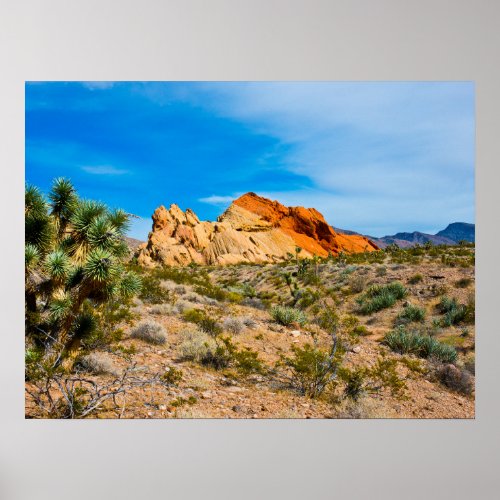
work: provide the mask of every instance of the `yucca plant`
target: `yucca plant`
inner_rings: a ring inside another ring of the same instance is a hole
[[[403,354],[412,354],[424,358],[434,358],[447,363],[454,363],[457,358],[457,352],[453,347],[440,342],[428,335],[422,335],[416,332],[408,331],[402,326],[386,334],[382,342],[394,351]]]
[[[61,360],[77,347],[81,341],[95,329],[100,310],[111,300],[131,297],[140,291],[141,281],[136,274],[125,269],[123,259],[128,252],[123,236],[128,227],[129,217],[123,210],[112,211],[103,203],[79,198],[71,182],[66,179],[59,178],[54,181],[47,200],[36,186],[27,186],[25,193],[25,289],[26,335],[30,343],[51,356],[56,353],[55,359]]]

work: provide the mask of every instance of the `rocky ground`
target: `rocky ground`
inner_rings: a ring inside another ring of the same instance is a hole
[[[474,324],[461,322],[447,326],[442,323],[443,315],[437,307],[444,297],[455,299],[458,304],[470,304],[474,293],[474,267],[469,262],[474,250],[459,250],[432,255],[392,254],[385,252],[379,259],[334,259],[310,265],[301,276],[293,259],[286,264],[238,265],[223,267],[195,267],[165,274],[146,271],[155,277],[149,284],[151,294],[136,300],[131,308],[134,320],[121,324],[122,337],[92,352],[101,362],[101,369],[87,368],[84,376],[99,385],[107,385],[127,370],[139,383],[130,385],[113,405],[109,399],[100,409],[88,416],[102,418],[475,418],[473,387],[475,331]],[[405,387],[401,393],[394,395],[390,384],[368,384],[356,399],[346,396],[345,382],[339,379],[317,398],[305,395],[288,378],[289,372],[278,363],[283,356],[291,356],[294,348],[311,344],[328,351],[331,340],[330,334],[315,324],[314,320],[323,303],[335,309],[339,324],[338,334],[346,349],[341,366],[351,369],[358,367],[373,368],[380,359],[395,360],[396,374]],[[405,325],[456,349],[458,356],[450,370],[467,384],[449,384],[438,373],[447,364],[407,354],[398,354],[382,343],[385,335],[395,328],[398,314],[412,305],[425,311],[425,319]],[[216,325],[215,337],[229,337],[237,349],[257,353],[260,369],[241,372],[232,364],[218,369],[186,354],[200,338],[204,338],[192,310],[200,311]],[[406,287],[407,295],[391,306],[370,314],[360,314],[359,300],[373,284],[384,285],[397,281]],[[273,319],[269,309],[279,303],[302,309],[308,321],[284,326]],[[156,326],[166,338],[155,344],[137,337],[137,328],[145,322]],[[26,404],[27,416],[38,416],[38,410],[28,396]],[[199,276],[212,287],[202,286],[188,276]],[[157,284],[165,293],[155,296]],[[302,291],[294,298],[293,289]],[[308,300],[297,301],[298,296]]]

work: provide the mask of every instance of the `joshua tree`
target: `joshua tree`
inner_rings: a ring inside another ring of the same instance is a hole
[[[54,357],[55,364],[76,348],[81,340],[95,329],[99,309],[109,301],[134,296],[140,289],[141,283],[138,276],[125,270],[122,262],[128,251],[123,235],[128,226],[129,215],[120,209],[111,210],[103,203],[79,198],[71,182],[61,178],[54,181],[47,200],[37,187],[28,185],[25,192],[25,291],[26,337],[29,345],[41,350],[44,356]]]

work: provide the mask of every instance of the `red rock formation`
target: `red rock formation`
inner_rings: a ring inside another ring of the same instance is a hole
[[[377,246],[365,237],[361,236],[342,235],[335,232],[333,228],[329,226],[322,214],[313,208],[293,207],[286,207],[276,201],[272,201],[250,192],[235,200],[234,204],[256,214],[273,225],[273,227],[279,228],[292,237],[297,245],[312,254],[324,257],[329,253],[336,255],[341,251],[349,253],[366,251],[378,250]]]
[[[189,209],[184,213],[176,204],[167,209],[161,205],[153,215],[153,227],[146,243],[138,249],[138,262],[149,267],[158,263],[169,265],[186,265],[192,262],[203,264],[231,264],[241,262],[263,262],[284,260],[289,253],[295,254],[295,247],[301,247],[301,257],[336,255],[342,251],[348,253],[378,250],[377,246],[363,236],[353,236],[336,233],[317,210],[300,207],[286,207],[276,201],[272,201],[252,193],[247,193],[233,202],[229,208],[219,217],[217,222],[200,222],[196,215]]]

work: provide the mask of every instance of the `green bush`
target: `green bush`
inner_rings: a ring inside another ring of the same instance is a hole
[[[223,329],[217,320],[208,316],[206,312],[199,309],[188,309],[183,312],[183,318],[187,321],[197,324],[201,330],[210,335],[214,337],[222,333]]]
[[[339,368],[339,379],[345,383],[344,392],[344,396],[357,401],[363,394],[377,392],[383,388],[388,388],[393,396],[400,397],[403,395],[406,388],[406,383],[398,374],[396,369],[398,360],[385,358],[379,358],[373,367],[356,367],[351,369],[343,367]]]
[[[201,295],[215,299],[219,301],[224,301],[227,297],[227,293],[221,288],[209,282],[201,285],[196,286],[194,289],[195,292]]]
[[[458,288],[465,288],[469,287],[472,283],[472,279],[468,278],[461,278],[455,282],[455,287]]]
[[[438,311],[445,315],[442,320],[442,326],[449,326],[464,323],[474,323],[475,317],[475,305],[474,296],[471,295],[467,304],[459,304],[455,298],[451,299],[447,297],[443,297],[437,307]]]
[[[416,332],[408,332],[404,327],[400,327],[385,335],[382,343],[386,345],[392,350],[401,354],[412,354],[424,358],[433,358],[446,363],[454,363],[457,358],[457,351],[451,346],[445,344],[427,335],[422,335]]]
[[[282,355],[277,367],[285,366],[290,372],[292,384],[303,394],[313,398],[321,396],[327,388],[331,386],[335,380],[337,372],[342,360],[342,353],[340,349],[332,353],[332,351],[328,352],[310,344],[305,344],[304,347],[292,346],[292,356],[286,356]]]
[[[423,279],[423,275],[418,273],[410,277],[408,281],[411,284],[416,284],[422,281]]]
[[[270,313],[273,319],[280,324],[285,326],[289,326],[294,323],[298,323],[300,326],[306,323],[307,319],[305,315],[302,311],[290,307],[280,306],[276,306],[271,309]]]
[[[371,285],[357,301],[359,305],[359,312],[362,314],[371,314],[380,310],[391,307],[395,304],[397,300],[404,298],[407,294],[407,290],[400,282],[393,282],[387,285]]]
[[[422,308],[410,304],[410,305],[404,307],[402,311],[398,315],[396,319],[396,324],[404,324],[412,322],[423,322],[425,318],[425,310]]]
[[[154,304],[158,304],[165,303],[170,301],[170,292],[161,285],[161,281],[156,276],[144,274],[142,277],[142,289],[138,297],[146,303]]]

